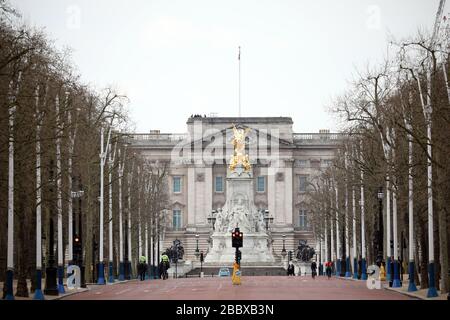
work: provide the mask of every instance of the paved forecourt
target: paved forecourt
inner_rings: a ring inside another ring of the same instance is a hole
[[[335,300],[407,300],[412,298],[397,292],[381,289],[367,289],[365,281],[355,281],[333,278],[329,280],[324,277],[319,277],[314,280],[309,277],[255,276],[242,276],[242,285],[238,286],[232,284],[230,277],[214,278],[184,278],[163,280],[131,281],[114,285],[92,286],[91,290],[68,296],[63,300],[124,300],[128,299],[137,300]]]

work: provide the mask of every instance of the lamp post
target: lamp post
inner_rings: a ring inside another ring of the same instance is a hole
[[[355,188],[356,187],[352,186],[352,207],[353,211],[352,224],[352,234],[353,246],[352,250],[353,256],[353,279],[358,279],[358,266],[357,251],[356,230],[356,201]]]
[[[124,251],[123,245],[124,247],[123,238],[123,221],[122,214],[123,210],[122,201],[122,182],[124,167],[124,162],[121,158],[120,148],[118,151],[119,164],[118,165],[118,175],[119,209],[119,281],[125,281]]]
[[[56,296],[60,294],[59,293],[57,286],[56,276],[57,270],[55,267],[54,248],[54,231],[53,218],[50,218],[49,227],[49,251],[47,261],[46,274],[44,294],[47,295],[52,295]]]
[[[382,266],[381,265],[383,258],[383,254],[382,250],[383,246],[383,199],[384,195],[382,187],[380,187],[378,192],[377,195],[379,203],[379,216],[378,223],[379,221],[378,228],[378,244],[377,253],[373,255],[376,256],[376,261],[378,266]]]
[[[339,222],[339,204],[338,191],[338,187],[336,183],[335,186],[335,194],[336,214],[336,276],[340,276],[341,268],[341,259],[340,261],[341,253],[340,235]]]
[[[22,75],[22,71],[20,71],[18,76],[15,94],[13,92],[13,81],[10,82],[9,89],[9,122],[8,165],[8,207],[7,242],[7,267],[5,283],[6,289],[6,293],[5,300],[14,300],[13,277],[14,279],[14,204],[14,133],[16,106],[16,97],[18,93]]]
[[[108,274],[108,283],[114,283],[113,266],[113,219],[112,206],[113,208],[112,199],[112,177],[113,165],[115,161],[115,155],[117,148],[117,141],[115,144],[114,151],[111,150],[112,148],[111,144],[108,145],[107,150],[109,150],[108,166],[109,186],[108,184],[109,190],[108,194],[109,198],[108,207],[109,217],[108,215],[109,221],[108,227],[109,237],[109,243],[108,247],[109,251]]]
[[[53,213],[53,205],[51,205],[50,209],[49,232],[48,236],[49,240],[49,250],[47,258],[47,263],[45,273],[46,271],[44,295],[58,295],[59,293],[57,286],[56,277],[57,269],[55,268],[54,247],[54,236]],[[49,193],[53,195],[54,176],[53,167],[53,159],[50,162],[49,186],[50,184]]]
[[[361,217],[360,215],[361,223],[361,260],[362,258],[361,265],[361,280],[367,280],[366,257],[365,231],[365,214],[364,185],[363,180],[364,182],[364,172],[361,168],[361,173],[360,199],[360,203]]]
[[[179,257],[179,248],[181,244],[181,241],[179,239],[175,239],[173,243],[174,243],[174,250],[172,251],[173,253],[173,258],[175,262],[175,278],[177,278],[177,265]]]
[[[83,224],[82,223],[82,197],[84,194],[83,187],[81,181],[81,176],[79,179],[79,196],[78,200],[79,204],[79,210],[78,231],[80,236],[81,242],[82,240],[82,233],[83,235],[82,228]],[[82,245],[79,253],[78,262],[80,268],[81,276],[81,286],[82,288],[86,288],[85,275],[85,268],[83,258],[82,247]]]
[[[284,233],[282,236],[283,247],[281,253],[281,254],[283,261],[284,261],[287,254],[285,247],[285,239],[286,235]]]
[[[411,135],[408,133],[407,138],[408,136],[408,220],[409,250],[409,265],[408,263],[409,279],[408,292],[413,292],[418,290],[415,284],[415,265],[414,258],[415,248],[413,216],[414,203],[413,201],[414,197],[413,180],[413,143]],[[406,122],[407,129],[411,130],[411,126],[409,121]]]
[[[104,145],[104,130],[103,126],[101,127],[100,156],[99,154],[100,160],[100,192],[99,201],[100,221],[99,225],[100,229],[99,234],[99,253],[98,276],[98,280],[97,284],[101,284],[101,285],[105,284],[104,274],[103,253],[103,216],[104,202],[103,204],[104,198],[104,180],[103,182],[104,174],[104,167],[106,159],[106,153]],[[106,150],[108,149],[110,134],[110,130],[109,132],[107,142]]]
[[[73,190],[71,193],[71,198],[73,199],[78,198],[78,205],[79,209],[78,214],[78,224],[74,225],[78,227],[75,233],[75,238],[78,238],[78,241],[72,243],[73,247],[72,248],[72,252],[76,252],[75,253],[74,263],[78,265],[80,269],[81,275],[81,287],[85,288],[86,286],[84,273],[85,269],[83,264],[82,241],[82,196],[84,195],[84,191],[81,182],[81,178],[79,178],[79,191],[74,192]]]
[[[198,260],[200,254],[199,249],[199,234],[197,234],[195,235],[196,239],[196,246],[195,255]]]
[[[62,134],[63,126],[60,121],[59,96],[57,95],[55,99],[56,123],[56,180],[57,209],[57,252],[57,265],[58,287],[58,291],[61,293],[65,293],[63,281],[64,273],[63,254],[62,215],[62,186],[61,171],[62,173],[61,161],[62,157],[61,152],[61,146]]]
[[[40,134],[41,130],[42,118],[39,114],[39,84],[36,89],[36,117],[37,121],[36,134],[36,287],[34,297],[35,300],[44,300],[44,296],[41,288],[42,284],[42,221],[42,210],[41,201],[42,197],[41,182],[41,155]]]

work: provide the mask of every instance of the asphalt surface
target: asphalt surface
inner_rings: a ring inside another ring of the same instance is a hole
[[[242,276],[242,285],[238,286],[232,284],[231,277],[213,278],[185,278],[162,280],[152,280],[140,281],[136,280],[110,285],[91,285],[90,290],[61,298],[65,300],[408,300],[412,298],[397,292],[381,289],[367,289],[365,281],[356,281],[333,278],[329,280],[325,277],[318,277],[314,280],[310,277],[264,276]]]

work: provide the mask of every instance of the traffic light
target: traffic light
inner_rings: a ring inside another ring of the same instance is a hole
[[[288,261],[291,261],[292,259],[292,251],[289,251],[288,254]]]
[[[204,255],[202,251],[200,254],[200,262],[202,262],[203,264],[204,260]]]
[[[79,259],[82,253],[82,251],[81,238],[77,235],[75,235],[73,241],[73,252],[77,259]]]
[[[235,228],[235,229],[232,233],[232,247],[239,248],[243,246],[243,234],[244,233],[240,232],[239,228]]]
[[[236,256],[235,258],[237,263],[240,264],[241,259],[242,255],[241,257],[241,251],[239,250],[236,251]]]

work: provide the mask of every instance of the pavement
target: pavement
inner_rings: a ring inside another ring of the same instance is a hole
[[[443,294],[438,290],[438,297],[428,298],[427,296],[428,290],[427,288],[423,289],[420,289],[420,286],[417,286],[418,291],[412,292],[408,292],[409,280],[406,280],[402,281],[402,287],[397,288],[393,288],[389,286],[389,282],[387,281],[382,281],[381,286],[386,290],[387,290],[399,293],[416,299],[425,300],[447,300],[447,293]],[[346,280],[349,281],[362,281],[357,279],[340,277],[340,279]],[[407,279],[408,275],[404,275],[404,279]]]
[[[243,276],[241,286],[232,285],[231,277],[213,278],[185,278],[162,280],[151,280],[143,281],[133,280],[113,285],[91,285],[88,291],[61,297],[62,300],[237,300],[361,300],[413,300],[418,299],[390,290],[371,290],[366,287],[365,281],[349,281],[339,278],[333,278],[329,280],[325,277],[318,277],[314,280],[310,277],[264,276]]]
[[[420,286],[417,286],[418,291],[412,292],[408,292],[408,281],[404,281],[402,287],[398,288],[392,288],[387,285],[385,287],[386,290],[388,290],[396,292],[415,298],[423,300],[447,300],[447,294],[441,294],[439,290],[438,291],[438,297],[430,298],[427,297],[428,289],[420,289]]]
[[[91,290],[97,286],[96,284],[91,284],[87,283],[87,288],[69,289],[67,288],[66,284],[64,284],[65,294],[60,294],[56,296],[50,295],[45,295],[45,300],[57,300],[75,294]],[[14,296],[14,300],[33,300],[34,292],[31,292],[31,281],[27,280],[28,289],[29,297],[20,297],[16,295],[17,280],[13,280]],[[111,284],[107,284],[108,286],[123,283],[127,281],[117,281]],[[45,285],[45,279],[43,279],[41,285],[42,291],[44,291]],[[3,292],[4,283],[0,281],[0,292]],[[64,282],[67,280],[64,278]]]

